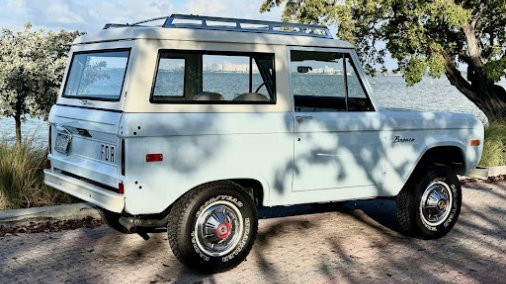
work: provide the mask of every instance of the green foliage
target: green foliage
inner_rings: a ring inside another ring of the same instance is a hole
[[[43,182],[43,174],[42,170],[45,165],[47,157],[47,150],[34,147],[31,140],[13,145],[4,140],[0,142],[0,210],[27,207],[49,205],[56,203],[70,202],[71,198],[46,187]]]
[[[497,60],[493,60],[486,63],[484,68],[486,73],[489,78],[496,82],[500,81],[501,77],[506,76],[506,57],[503,57]]]
[[[411,86],[419,82],[423,79],[423,76],[427,67],[427,64],[425,60],[419,56],[412,56],[408,61],[404,69],[404,73],[403,76],[408,85]]]
[[[338,37],[356,45],[366,70],[383,63],[384,57],[387,51],[397,60],[408,86],[418,82],[422,71],[433,77],[438,77],[445,72],[445,58],[453,61],[454,66],[464,62],[471,66],[473,73],[481,70],[480,61],[485,65],[486,76],[492,81],[497,81],[506,74],[506,7],[506,0],[434,0],[430,1],[422,0],[265,0],[259,11],[264,12],[269,11],[272,7],[286,4],[282,20],[296,20],[306,23],[314,23],[338,26]],[[464,27],[472,27],[479,49],[479,59],[468,50],[470,45],[464,33]],[[377,41],[386,41],[386,47],[382,49],[377,48]]]
[[[445,62],[444,57],[439,54],[436,53],[429,57],[427,64],[429,69],[428,73],[431,77],[436,78],[440,77],[445,71]]]
[[[496,121],[492,122],[485,132],[485,139],[483,152],[481,162],[480,160],[480,165],[485,166],[506,166],[506,120],[502,121]]]
[[[38,30],[31,31],[32,26],[28,22],[23,31],[15,33],[8,29],[3,29],[0,35],[0,115],[13,117],[18,121],[29,115],[46,119],[49,113],[51,106],[55,103],[66,65],[68,51],[73,40],[82,33],[75,31],[69,32],[62,30],[58,32]]]

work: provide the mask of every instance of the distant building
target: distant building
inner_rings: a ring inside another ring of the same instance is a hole
[[[215,72],[236,73],[249,73],[249,64],[236,64],[228,62],[224,62],[223,64],[217,63],[212,63],[214,64],[204,66],[204,70],[210,72]],[[253,73],[258,73],[258,69],[256,65],[257,64],[253,64]]]

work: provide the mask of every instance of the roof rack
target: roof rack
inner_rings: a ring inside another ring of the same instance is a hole
[[[244,19],[193,15],[177,14],[172,14],[171,16],[154,18],[130,24],[120,24],[110,23],[105,25],[104,29],[120,27],[135,27],[150,26],[149,23],[158,22],[162,24],[153,25],[168,28],[183,28],[213,30],[221,30],[247,32],[298,35],[325,38],[333,38],[327,26],[305,24],[281,22]]]

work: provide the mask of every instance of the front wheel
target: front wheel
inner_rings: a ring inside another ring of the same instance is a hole
[[[170,214],[168,226],[169,241],[172,250],[179,260],[193,269],[204,273],[217,272],[232,268],[244,260],[250,251],[256,236],[258,220],[256,207],[250,195],[238,184],[231,182],[221,182],[204,185],[191,191],[176,202]]]
[[[434,165],[420,178],[409,181],[397,197],[397,215],[399,223],[404,231],[413,236],[424,239],[432,239],[439,238],[447,234],[455,224],[459,215],[462,201],[462,196],[460,183],[453,170],[446,166],[442,165]]]

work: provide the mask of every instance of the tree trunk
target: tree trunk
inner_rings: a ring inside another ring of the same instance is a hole
[[[17,112],[14,117],[15,121],[15,126],[16,140],[16,144],[19,145],[20,145],[22,140],[21,131],[21,117]]]
[[[485,77],[483,73],[477,70],[473,70],[476,74],[469,73],[471,83],[465,79],[455,65],[452,57],[447,54],[443,54],[445,62],[446,75],[452,85],[453,85],[465,96],[471,101],[481,110],[482,110],[490,121],[506,119],[506,90],[502,87],[489,80]]]
[[[15,108],[16,108],[14,116],[15,122],[16,142],[17,145],[20,145],[22,141],[21,129],[22,115],[22,100],[21,98],[17,98],[17,100]]]
[[[484,112],[488,119],[492,121],[497,120],[506,119],[506,90],[502,87],[493,83],[483,83],[477,86],[479,94],[479,100],[471,100]]]

